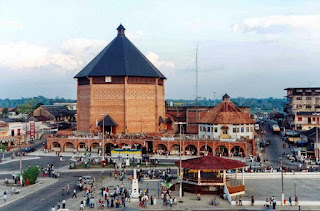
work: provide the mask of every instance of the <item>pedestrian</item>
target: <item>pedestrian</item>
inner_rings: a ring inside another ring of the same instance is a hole
[[[154,194],[153,200],[153,204],[156,205],[156,200],[157,202],[156,196]]]
[[[274,198],[273,203],[273,209],[276,209],[276,200]]]
[[[77,198],[76,192],[75,188],[73,192],[72,199],[73,197]]]
[[[80,210],[84,210],[83,200],[82,202],[81,200],[80,205]]]
[[[62,190],[62,195],[64,195],[65,187],[63,185]]]
[[[65,209],[66,204],[66,200],[64,199],[63,198],[62,204],[62,208]]]
[[[54,205],[51,209],[51,211],[56,211],[55,207]]]
[[[58,211],[61,207],[61,201],[59,199],[57,207]]]
[[[85,208],[86,204],[86,197],[84,196],[82,200],[83,201],[83,205]]]
[[[7,194],[6,189],[3,194],[5,195],[3,197],[4,201],[5,202],[6,202]]]
[[[251,206],[255,205],[254,204],[254,196],[252,196],[251,199]]]
[[[299,203],[298,202],[298,198],[299,197],[295,196],[295,205],[296,207]]]
[[[289,200],[290,206],[292,206],[292,200],[290,195]]]
[[[239,204],[238,197],[237,195],[235,199],[236,203],[236,206],[240,205]]]
[[[242,200],[240,195],[239,198],[239,206],[242,206]]]
[[[70,192],[70,187],[68,183],[67,188],[67,194],[71,193]]]

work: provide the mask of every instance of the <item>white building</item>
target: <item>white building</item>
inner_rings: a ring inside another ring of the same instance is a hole
[[[221,102],[206,114],[200,121],[198,134],[199,138],[225,141],[232,141],[248,139],[254,139],[254,120],[250,117],[250,113],[245,112],[238,107],[230,101],[230,98],[226,93],[223,97],[223,101]]]

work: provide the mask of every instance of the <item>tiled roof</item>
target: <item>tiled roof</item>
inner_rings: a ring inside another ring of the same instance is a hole
[[[245,114],[242,110],[229,100],[225,100],[221,102],[211,110],[205,114],[205,115],[200,121],[201,123],[216,124],[254,124],[254,120],[250,117],[250,114],[246,113]]]
[[[50,113],[54,116],[56,117],[69,116],[73,116],[77,113],[75,112],[77,111],[69,110],[64,106],[58,106],[46,105],[42,105],[43,109],[44,108]]]
[[[98,125],[103,127],[103,126],[107,127],[105,126],[111,126],[113,127],[118,125],[112,118],[112,117],[108,115],[104,117],[98,124]]]
[[[131,42],[125,35],[124,32],[125,28],[121,25],[117,28],[118,32],[118,36],[113,40],[85,67],[75,76],[75,78],[86,77],[111,76],[126,76],[145,77],[149,77],[160,78],[165,79],[165,76],[143,55]]]
[[[195,169],[206,170],[210,169],[211,170],[223,170],[239,168],[247,166],[246,164],[240,161],[229,159],[219,157],[211,156],[213,155],[209,155],[203,157],[193,158],[185,160],[182,161],[182,167],[185,168]],[[179,161],[176,161],[174,165],[179,166]]]

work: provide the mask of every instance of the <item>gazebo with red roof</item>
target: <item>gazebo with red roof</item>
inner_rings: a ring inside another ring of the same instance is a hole
[[[187,192],[206,194],[220,194],[224,193],[226,187],[230,195],[242,194],[245,190],[244,181],[244,169],[247,165],[242,162],[237,160],[229,159],[208,155],[208,156],[193,158],[186,160],[182,160],[183,175],[182,179],[183,185],[183,190]],[[238,179],[238,169],[241,169],[242,173],[242,181]],[[180,165],[179,160],[174,164],[179,167]]]

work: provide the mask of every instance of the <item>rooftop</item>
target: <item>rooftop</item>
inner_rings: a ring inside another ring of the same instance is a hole
[[[243,167],[247,166],[246,164],[240,161],[218,157],[210,155],[207,156],[194,158],[193,158],[185,160],[182,161],[182,167],[185,168],[195,169],[206,170],[210,169],[211,170],[221,170],[234,169]],[[179,161],[175,162],[175,166],[179,166]]]
[[[86,66],[74,77],[77,78],[84,77],[119,76],[149,77],[166,79],[166,77],[144,56],[133,44],[125,35],[125,28],[121,25],[117,28],[118,32],[117,36]]]
[[[251,118],[249,114],[244,112],[232,102],[231,103],[230,98],[227,94],[223,97],[223,101],[221,102],[211,110],[205,114],[205,115],[200,121],[201,123],[216,124],[253,124],[255,123],[253,119]]]

